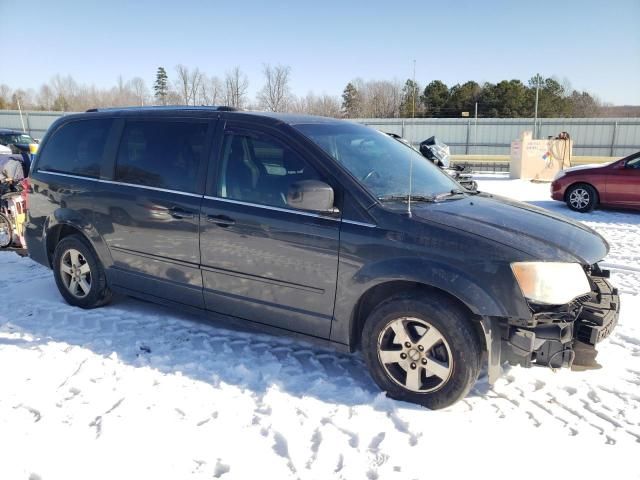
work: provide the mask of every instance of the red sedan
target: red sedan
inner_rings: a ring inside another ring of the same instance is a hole
[[[551,184],[551,195],[554,200],[565,201],[570,209],[580,212],[587,212],[593,210],[597,205],[622,207],[640,210],[640,151],[617,161],[601,165],[593,165],[572,167],[558,173]]]

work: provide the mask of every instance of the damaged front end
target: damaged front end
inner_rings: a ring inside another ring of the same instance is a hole
[[[617,324],[620,305],[618,292],[607,280],[610,271],[603,270],[596,264],[586,270],[592,292],[576,298],[567,305],[556,306],[529,304],[533,315],[528,319],[492,319],[484,322],[485,332],[490,331],[491,348],[489,350],[489,376],[491,382],[497,378],[500,364],[505,361],[512,365],[531,366],[545,366],[553,368],[570,367],[577,369],[586,369],[600,367],[595,360],[597,353],[595,346],[601,341],[608,337]]]

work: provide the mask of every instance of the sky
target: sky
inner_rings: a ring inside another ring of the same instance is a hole
[[[56,74],[70,75],[80,83],[105,87],[113,87],[121,74],[126,80],[139,75],[151,87],[158,66],[164,66],[170,77],[175,78],[175,65],[183,64],[220,77],[237,65],[248,75],[251,96],[261,87],[264,63],[290,65],[292,92],[340,95],[347,83],[355,78],[405,81],[413,76],[414,59],[417,82],[422,86],[437,78],[450,86],[469,80],[495,82],[505,79],[529,80],[535,73],[569,80],[575,89],[588,91],[606,103],[640,105],[640,0],[580,1],[447,1],[353,0],[292,1],[140,0],[31,1],[0,0],[0,44],[6,54],[0,68],[0,82],[15,88],[37,88]]]

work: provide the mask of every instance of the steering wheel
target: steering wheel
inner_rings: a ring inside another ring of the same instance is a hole
[[[370,170],[362,179],[363,183],[375,175],[378,178],[380,178],[380,176],[378,172],[374,170]]]

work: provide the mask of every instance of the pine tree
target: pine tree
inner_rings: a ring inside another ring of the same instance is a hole
[[[360,112],[361,100],[360,95],[358,91],[351,81],[345,88],[342,95],[343,102],[342,105],[342,111],[344,116],[348,118],[354,118],[358,117]]]
[[[161,105],[167,105],[168,83],[168,77],[166,72],[163,67],[159,67],[156,76],[156,80],[154,84],[154,88],[155,96],[157,100]]]
[[[449,88],[442,81],[434,80],[426,86],[421,97],[421,101],[428,116],[433,117],[443,116],[443,110],[447,103],[449,96]]]

